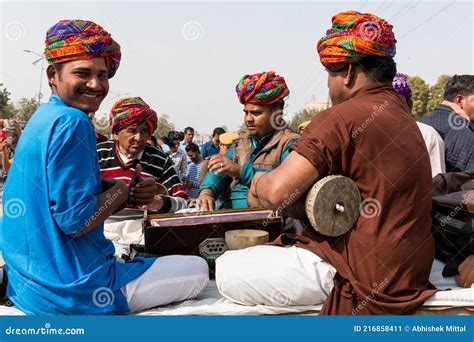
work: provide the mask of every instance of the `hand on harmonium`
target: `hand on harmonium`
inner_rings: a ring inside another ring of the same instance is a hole
[[[154,200],[157,192],[157,187],[153,178],[148,178],[144,179],[140,178],[142,168],[140,164],[137,164],[129,186],[128,201],[129,205],[136,206],[151,204]]]
[[[201,211],[207,211],[214,210],[215,206],[215,203],[213,191],[210,189],[205,189],[200,192],[200,193],[198,198],[196,199],[195,204],[195,208],[196,208]]]
[[[216,171],[215,174],[218,175],[223,173],[233,178],[239,178],[241,173],[241,166],[229,159],[222,155],[216,154],[211,157],[208,164],[209,170],[211,172]]]

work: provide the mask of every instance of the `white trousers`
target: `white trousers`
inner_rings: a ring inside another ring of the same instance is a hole
[[[292,246],[288,247],[267,246],[263,245],[240,250],[228,251],[216,260],[216,282],[220,293],[230,301],[245,305],[296,306],[313,305],[323,303],[333,288],[333,280],[336,270],[332,266],[310,251]]]
[[[207,285],[209,280],[208,265],[204,259],[196,256],[184,256],[176,255],[174,256],[166,256],[158,258],[147,271],[140,276],[121,288],[122,292],[127,300],[130,312],[135,312],[159,306],[163,306],[173,302],[177,302],[196,297]]]

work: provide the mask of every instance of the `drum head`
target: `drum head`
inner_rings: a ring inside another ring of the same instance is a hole
[[[352,228],[356,222],[359,216],[359,208],[361,200],[360,193],[356,184],[350,179],[346,177],[338,175],[332,175],[324,178],[315,183],[309,192],[306,199],[305,205],[306,213],[313,228],[320,233],[327,236],[339,236],[344,234]]]

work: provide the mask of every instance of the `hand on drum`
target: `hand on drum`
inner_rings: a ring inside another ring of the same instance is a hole
[[[223,173],[233,178],[238,178],[241,172],[241,168],[238,164],[222,155],[213,155],[209,161],[208,167],[210,172],[216,171],[215,174],[218,175]]]

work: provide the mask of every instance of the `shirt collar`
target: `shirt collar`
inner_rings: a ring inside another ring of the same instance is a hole
[[[58,96],[53,94],[50,98],[48,103],[50,104],[57,105],[68,106],[68,105],[64,103],[62,99]]]

